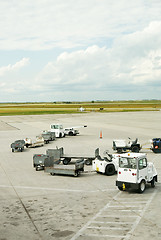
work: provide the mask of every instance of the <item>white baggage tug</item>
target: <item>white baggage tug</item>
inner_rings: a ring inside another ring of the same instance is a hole
[[[58,123],[56,124],[51,124],[50,126],[50,130],[51,132],[55,132],[55,137],[58,138],[65,137],[67,135],[71,136],[75,136],[79,134],[78,128],[87,127],[86,125],[84,126],[77,126],[73,127],[63,128],[63,125]]]
[[[126,154],[121,154],[119,160],[119,165],[117,178],[116,185],[116,187],[117,185],[119,190],[132,189],[138,190],[140,194],[141,193],[144,192],[147,183],[151,183],[151,187],[155,187],[155,182],[157,182],[157,172],[152,162],[147,162],[147,155],[143,153],[124,153]]]
[[[101,158],[100,155],[96,156],[96,158],[92,162],[92,166],[93,170],[97,172],[98,173],[102,173],[108,176],[114,175],[118,170],[119,162],[119,156],[121,155],[117,154],[109,154],[107,153],[105,157]]]

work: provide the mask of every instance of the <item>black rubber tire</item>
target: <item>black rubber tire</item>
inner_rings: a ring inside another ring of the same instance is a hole
[[[115,166],[112,164],[108,164],[105,169],[105,175],[109,176],[114,175],[115,171],[116,173]]]
[[[50,173],[51,176],[54,176],[56,174],[54,173]]]
[[[122,149],[120,148],[118,148],[117,151],[117,153],[122,153]]]
[[[86,159],[85,162],[86,165],[92,165],[92,160],[90,159]]]
[[[132,146],[132,152],[134,152],[138,153],[139,151],[139,147],[138,146],[134,146],[133,148]]]
[[[155,178],[153,178],[151,182],[151,187],[154,188],[155,186]]]
[[[65,165],[69,165],[67,164],[72,160],[69,158],[65,158],[63,161],[64,166]]]
[[[123,191],[123,187],[118,186],[118,189],[121,191]]]
[[[14,152],[14,149],[12,147],[12,152]]]
[[[142,180],[139,185],[139,193],[143,193],[145,191],[146,187],[146,185],[145,180]]]
[[[78,177],[79,173],[77,170],[74,175],[76,177]]]
[[[69,136],[73,136],[73,132],[69,132]]]

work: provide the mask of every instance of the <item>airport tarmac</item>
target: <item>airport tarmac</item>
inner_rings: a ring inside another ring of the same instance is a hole
[[[149,140],[155,137],[161,137],[161,111],[156,112],[136,112],[114,113],[97,113],[93,112],[89,113],[57,115],[25,116],[6,116],[0,117],[0,214],[0,240],[77,240],[101,240],[107,239],[110,240],[156,240],[161,239],[161,219],[160,215],[161,197],[161,154],[156,154],[149,150],[150,145]],[[93,172],[91,166],[85,166],[85,173],[81,173],[79,177],[57,175],[53,176],[43,171],[35,171],[32,162],[34,153],[45,153],[48,148],[63,147],[65,153],[93,155],[96,148],[100,148],[101,156],[106,149],[113,154],[112,145],[113,139],[127,139],[129,136],[133,139],[138,138],[143,147],[141,151],[147,153],[148,160],[154,163],[158,173],[158,181],[155,188],[147,187],[143,194],[139,194],[133,191],[119,191],[115,184],[117,175],[107,176]],[[11,152],[10,144],[18,139],[22,139],[29,137],[33,139],[40,134],[42,130],[48,130],[51,123],[62,123],[64,127],[87,125],[87,128],[79,128],[80,134],[77,136],[68,136],[64,138],[60,138],[41,147],[37,148],[27,148],[22,152]],[[102,138],[99,137],[102,132]]]

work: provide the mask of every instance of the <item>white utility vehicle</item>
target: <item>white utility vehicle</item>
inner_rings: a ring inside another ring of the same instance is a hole
[[[77,129],[79,128],[86,127],[88,126],[84,125],[86,126],[81,126],[71,127],[63,128],[63,125],[58,123],[56,124],[51,124],[50,127],[51,131],[50,129],[51,132],[55,132],[55,137],[59,138],[61,137],[65,137],[65,135],[74,136],[80,133],[79,132]]]
[[[108,176],[110,176],[116,173],[118,169],[119,165],[119,158],[120,154],[108,154],[107,152],[107,156],[106,156],[102,158],[99,156],[98,156],[94,159],[92,163],[92,167],[94,171],[102,173]]]
[[[147,155],[143,153],[126,153],[120,155],[119,162],[118,174],[117,177],[116,186],[118,186],[119,190],[132,189],[138,190],[140,193],[144,192],[147,183],[151,183],[151,187],[155,187],[155,182],[157,182],[157,172],[152,162],[147,162]]]
[[[64,129],[62,124],[51,124],[50,126],[51,132],[55,132],[55,137],[57,138],[60,137],[58,138],[62,137],[65,137],[65,134]]]
[[[142,147],[141,148],[140,142],[139,144],[137,137],[135,140],[131,140],[131,138],[128,138],[128,140],[121,139],[113,140],[113,150],[117,151],[119,153],[125,152],[127,151],[138,152],[140,151]]]

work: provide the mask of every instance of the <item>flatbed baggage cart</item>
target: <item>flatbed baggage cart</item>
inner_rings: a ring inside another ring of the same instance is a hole
[[[21,151],[22,152],[24,150],[25,142],[24,140],[17,140],[11,144],[11,146],[12,152],[17,151]]]
[[[47,152],[47,155],[52,156],[56,159],[56,158],[61,160],[65,166],[66,165],[70,163],[72,159],[84,159],[84,163],[87,165],[91,165],[93,160],[98,156],[99,156],[99,149],[98,147],[95,151],[95,153],[92,157],[92,155],[82,154],[65,154],[64,151],[63,147],[55,149],[49,149],[45,152]]]
[[[48,144],[50,140],[51,141],[55,140],[55,132],[48,131],[44,130],[41,135],[43,138],[45,143]]]
[[[27,138],[23,139],[25,140],[25,146],[28,148],[32,148],[39,147],[44,145],[44,138],[43,140],[42,136],[36,136],[36,139],[34,140],[30,139],[32,138]]]
[[[59,174],[64,175],[79,176],[80,172],[83,172],[84,170],[84,160],[82,159],[78,159],[75,163],[71,163],[68,165],[63,165],[62,163],[58,164],[54,163],[53,159],[48,159],[50,158],[46,159],[45,158],[44,167],[44,171],[50,173],[52,175]]]

